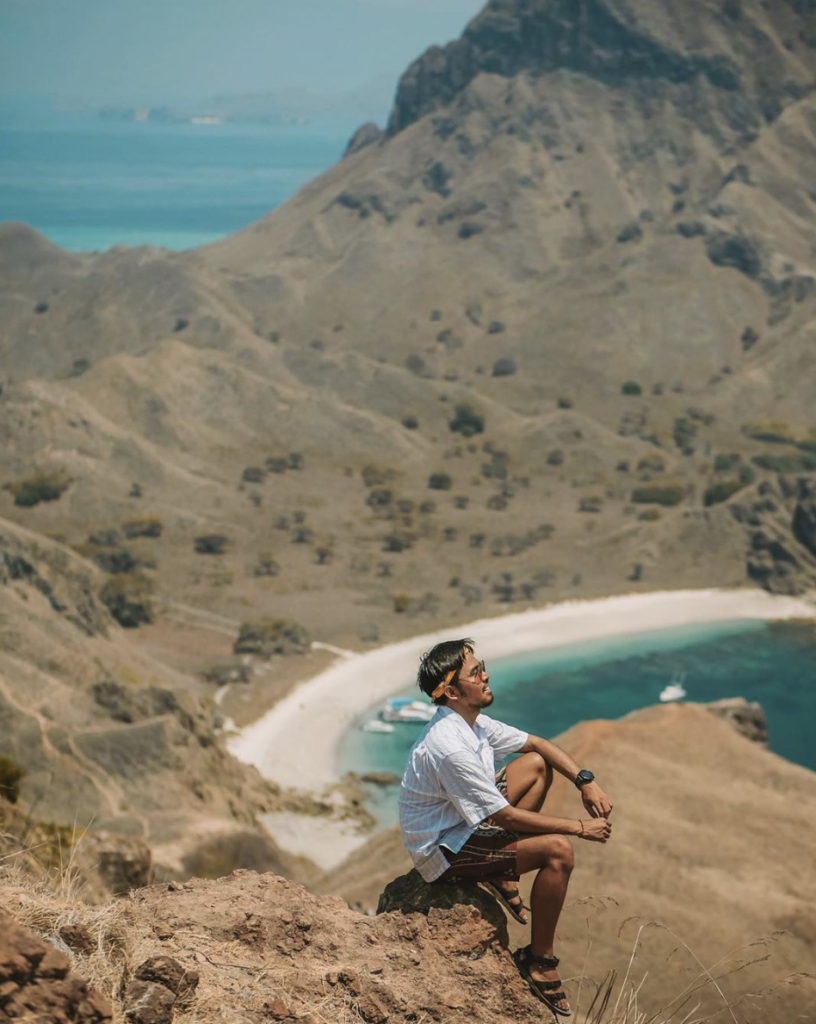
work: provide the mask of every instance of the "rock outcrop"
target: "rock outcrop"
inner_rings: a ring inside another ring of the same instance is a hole
[[[705,705],[709,712],[726,720],[742,735],[747,739],[764,747],[769,745],[768,736],[767,715],[759,702],[748,702],[744,697],[722,699]]]
[[[45,1024],[105,1024],[113,1019],[110,1000],[90,987],[72,971],[70,958],[17,923],[0,909],[0,1017],[3,1021],[38,1022]]]

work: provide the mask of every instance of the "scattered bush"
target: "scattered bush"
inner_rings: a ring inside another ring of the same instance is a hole
[[[726,501],[743,488],[744,484],[737,479],[720,480],[709,487],[705,490],[703,497],[704,506],[708,507]]]
[[[263,482],[265,478],[265,474],[263,469],[259,467],[247,467],[243,470],[242,477],[242,482],[247,483],[259,484]]]
[[[436,512],[436,506],[435,502],[431,500],[427,500],[422,502],[419,507],[419,512],[423,514],[430,514]]]
[[[253,570],[253,575],[258,578],[271,577],[277,576],[280,571],[280,567],[269,554],[260,554],[257,562]]]
[[[19,782],[27,775],[26,771],[4,755],[0,755],[0,797],[5,798],[10,804],[16,804],[19,798]]]
[[[194,538],[194,550],[196,554],[216,555],[220,555],[224,554],[228,547],[229,541],[226,536],[218,534],[209,534]]]
[[[478,303],[473,303],[466,306],[465,313],[466,316],[474,326],[480,326],[482,318],[482,306]]]
[[[514,375],[517,371],[517,365],[515,359],[511,357],[501,357],[493,364],[492,373],[492,377],[502,377]]]
[[[743,351],[748,352],[759,340],[759,335],[754,328],[747,326],[744,330],[741,336],[741,343]]]
[[[93,533],[88,536],[88,544],[101,547],[115,547],[119,545],[120,541],[120,533],[115,529],[110,528],[100,530]]]
[[[483,432],[485,424],[484,416],[468,403],[460,403],[456,405],[453,419],[449,423],[449,429],[455,433],[461,433],[463,437],[469,438]]]
[[[364,485],[368,488],[383,486],[396,478],[397,474],[393,469],[370,464],[363,468],[361,473]]]
[[[297,544],[312,545],[314,538],[314,532],[310,528],[303,526],[299,526],[294,531],[292,535],[291,542]]]
[[[285,458],[276,456],[274,457],[270,457],[265,460],[265,466],[268,471],[277,474],[282,474],[287,472],[288,468],[288,460]]]
[[[461,224],[458,233],[458,237],[463,240],[466,240],[483,232],[484,228],[483,225],[473,222],[466,221]]]
[[[637,471],[656,472],[663,472],[665,469],[665,461],[661,455],[651,453],[644,456],[637,462]]]
[[[638,396],[642,394],[642,386],[638,383],[632,380],[623,382],[621,389],[621,394],[628,396]]]
[[[374,488],[369,493],[366,499],[366,504],[370,507],[376,509],[382,509],[392,504],[393,498],[393,493],[390,489],[384,488]]]
[[[180,332],[186,329],[189,325],[189,320],[185,318],[177,318],[177,319],[173,328],[173,332],[176,333]]]
[[[6,486],[14,496],[14,504],[19,507],[33,507],[41,503],[58,500],[72,482],[71,478],[60,472],[38,474],[37,476]]]
[[[696,436],[697,430],[696,424],[684,417],[675,418],[673,430],[673,438],[676,445],[684,455],[692,455],[694,452],[694,440]]]
[[[762,469],[782,474],[791,473],[811,472],[816,470],[816,457],[802,453],[792,453],[783,455],[759,455],[752,458],[752,463]]]
[[[579,511],[586,513],[600,513],[603,506],[603,498],[600,496],[588,496],[580,499],[579,504]]]
[[[305,463],[304,456],[298,452],[290,452],[287,458],[287,464],[289,469],[295,471],[300,471],[304,469]]]
[[[155,619],[155,611],[152,599],[153,595],[153,584],[148,578],[137,573],[116,575],[106,583],[100,592],[100,598],[116,621],[125,628],[137,628],[143,624],[151,624]]]
[[[122,524],[122,529],[124,534],[127,539],[144,538],[157,538],[162,535],[163,527],[162,521],[156,517],[143,517],[131,520]]]
[[[96,553],[93,557],[93,562],[103,571],[110,574],[133,573],[140,563],[127,548],[118,548],[116,549],[104,549]]]
[[[454,505],[457,510],[463,510],[467,509],[470,500],[467,496],[459,495],[454,497]]]
[[[298,623],[282,619],[267,619],[254,623],[245,623],[241,625],[238,637],[234,644],[233,650],[235,654],[246,654],[269,658],[275,655],[287,656],[295,654],[302,655],[309,650],[311,639],[306,629]]]
[[[559,396],[557,399],[557,407],[564,410],[573,408],[574,404],[573,399],[569,397],[565,396]]]
[[[397,593],[393,595],[393,608],[395,613],[400,614],[407,611],[411,604],[411,598],[409,594],[405,593]]]
[[[449,490],[452,485],[452,479],[449,474],[442,472],[437,472],[430,475],[428,482],[429,489],[440,490]]]
[[[616,471],[621,472],[629,472],[630,468],[630,464],[628,460],[620,460],[616,465]]]
[[[419,428],[419,421],[416,416],[410,415],[406,415],[401,422],[403,427],[409,430],[415,430]]]
[[[742,427],[742,432],[750,438],[768,443],[789,444],[793,445],[797,444],[797,435],[787,423],[779,421],[769,421],[746,424]]]
[[[34,314],[42,314],[48,311],[49,307],[49,303],[46,301],[39,301],[34,307]]]
[[[662,517],[662,513],[660,508],[656,507],[649,507],[639,514],[638,519],[642,521],[659,521]]]
[[[617,242],[623,244],[632,241],[639,241],[642,237],[642,230],[637,221],[631,221],[624,226],[619,232],[616,238]]]
[[[502,333],[505,331],[506,327],[502,321],[496,320],[490,322],[487,329],[487,334],[492,335]]]
[[[563,465],[564,459],[563,451],[560,449],[556,449],[549,452],[546,458],[547,465],[558,466]]]
[[[737,453],[720,453],[715,456],[713,468],[715,472],[727,472],[736,468],[741,463],[741,455]]]
[[[678,484],[672,484],[662,483],[658,485],[646,484],[634,489],[631,496],[632,502],[642,504],[657,504],[668,507],[675,506],[681,503],[686,494],[685,486]]]
[[[91,364],[89,360],[85,358],[78,358],[73,361],[71,369],[68,373],[68,378],[76,378],[81,376],[90,368]]]
[[[497,494],[490,497],[487,502],[487,508],[494,511],[503,511],[507,506],[508,502],[505,496]]]

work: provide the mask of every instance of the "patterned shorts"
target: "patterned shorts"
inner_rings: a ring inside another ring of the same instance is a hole
[[[518,880],[519,876],[516,863],[517,844],[520,838],[518,834],[495,825],[488,819],[477,827],[459,852],[455,853],[443,847],[446,858],[450,866],[438,880],[442,882],[457,878],[475,879],[492,877]],[[504,795],[507,789],[506,769],[502,769],[496,776],[497,789]]]

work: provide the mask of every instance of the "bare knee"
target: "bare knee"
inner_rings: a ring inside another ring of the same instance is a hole
[[[521,872],[542,868],[546,868],[565,874],[570,874],[574,866],[574,853],[572,844],[569,838],[565,836],[550,834],[524,840],[519,844],[518,859]]]
[[[528,765],[530,770],[539,778],[544,780],[548,786],[552,778],[552,768],[548,762],[537,752],[530,752],[524,756]]]
[[[557,835],[549,836],[550,841],[548,853],[548,862],[550,865],[568,873],[572,871],[575,861],[574,850],[572,842],[567,836]]]

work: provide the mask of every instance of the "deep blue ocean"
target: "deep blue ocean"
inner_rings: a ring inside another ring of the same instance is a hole
[[[767,714],[771,750],[785,758],[816,771],[816,625],[745,621],[670,629],[561,648],[491,662],[487,648],[478,650],[488,663],[495,700],[487,714],[546,738],[553,738],[581,720],[616,719],[632,711],[659,703],[659,693],[676,673],[684,673],[688,701],[703,702],[738,696],[761,703]],[[377,707],[368,710],[346,737],[341,752],[342,769],[359,772],[378,771],[402,774],[408,751],[424,726],[398,723],[393,734],[364,733],[358,726],[375,715]],[[370,786],[366,788],[369,805],[384,825],[396,819],[396,788]],[[415,687],[408,687],[399,696],[421,696]]]
[[[180,250],[212,242],[262,217],[296,192],[299,188],[338,160],[358,123],[351,119],[288,125],[244,124],[197,125],[108,120],[94,113],[58,112],[45,103],[0,101],[0,221],[25,221],[68,251],[100,251],[118,244],[150,244]]]

